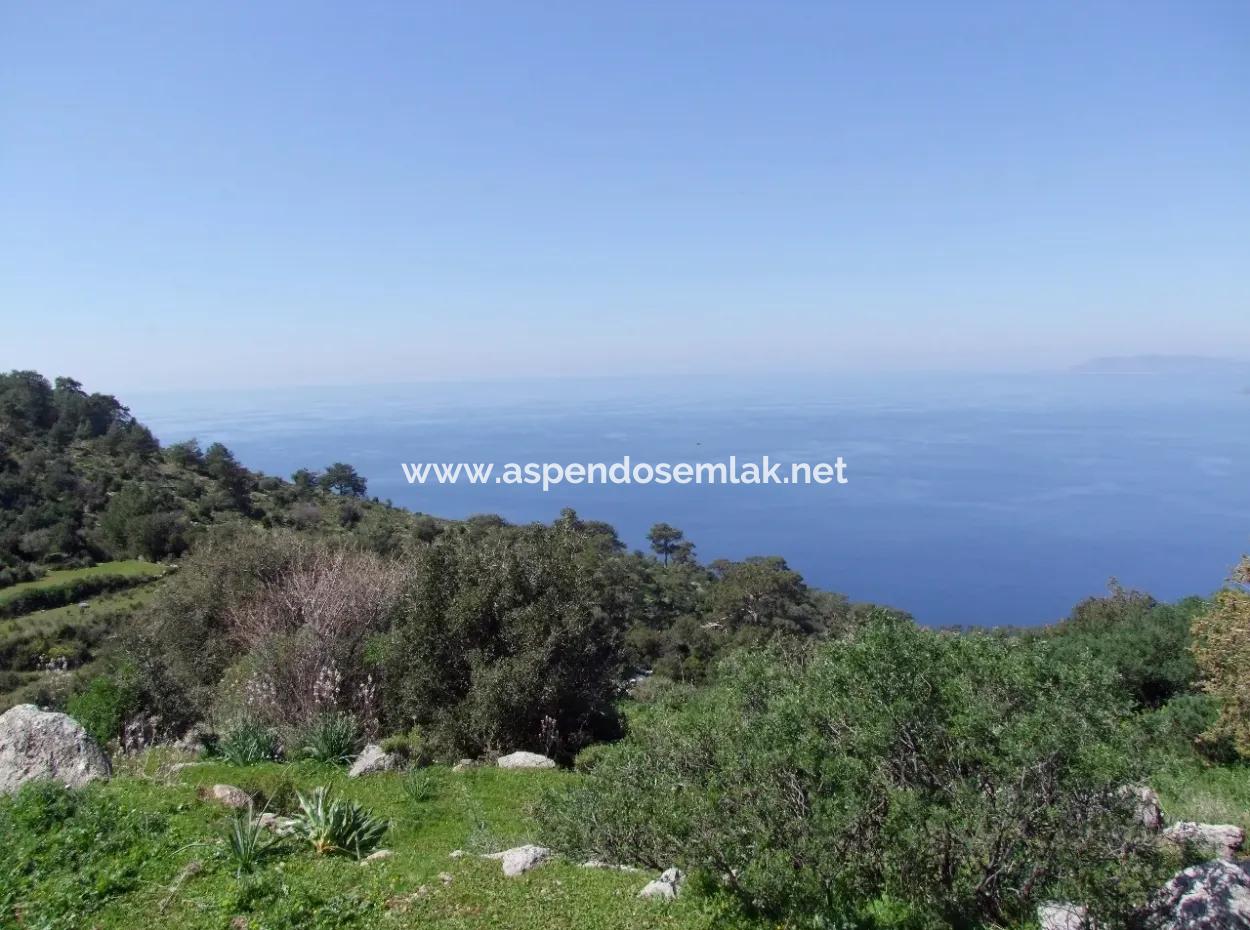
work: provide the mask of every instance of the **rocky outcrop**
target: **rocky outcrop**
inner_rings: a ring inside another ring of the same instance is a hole
[[[1189,847],[1220,858],[1233,858],[1244,843],[1244,831],[1238,826],[1227,824],[1206,824],[1184,821],[1170,825],[1162,832],[1162,839],[1181,847]]]
[[[639,893],[639,897],[643,898],[668,901],[674,899],[679,896],[684,877],[683,873],[674,867],[664,871],[659,878],[648,883]]]
[[[378,744],[368,744],[355,760],[348,773],[348,777],[355,778],[394,770],[401,767],[401,761],[397,755],[386,753]]]
[[[556,761],[546,756],[530,752],[519,751],[500,757],[497,761],[498,767],[506,769],[550,769],[556,767]]]
[[[1250,866],[1225,859],[1218,859],[1185,869],[1172,878],[1154,898],[1136,924],[1144,930],[1250,930]]]
[[[29,704],[15,706],[0,716],[0,794],[11,793],[32,780],[50,780],[72,788],[79,788],[94,780],[108,778],[112,772],[109,759],[96,741],[72,718],[65,714],[45,711]]]

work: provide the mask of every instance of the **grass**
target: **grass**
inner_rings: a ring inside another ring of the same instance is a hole
[[[14,619],[0,620],[0,712],[17,703],[42,698],[42,693],[54,683],[62,690],[72,683],[70,677],[85,679],[97,673],[102,649],[106,649],[109,637],[128,621],[130,617],[149,602],[159,588],[159,584],[144,584],[140,586],[94,597],[84,609],[75,604],[32,612]],[[72,670],[68,673],[49,672],[38,666],[37,656],[52,658],[64,656]]]
[[[166,570],[165,566],[140,560],[124,560],[102,563],[84,568],[50,571],[43,577],[33,581],[19,583],[0,590],[0,608],[28,592],[48,590],[64,587],[74,583],[107,577],[123,577],[138,580],[160,577]]]
[[[1229,765],[1209,765],[1192,758],[1179,758],[1162,764],[1149,782],[1159,795],[1164,814],[1168,821],[1182,820],[1221,824],[1232,824],[1242,827],[1250,836],[1250,765],[1244,763]]]
[[[96,828],[91,815],[81,812],[42,835],[26,827],[13,829],[0,854],[0,926],[20,913],[17,925],[53,929],[86,926],[107,930],[147,926],[194,930],[245,927],[257,930],[432,927],[465,930],[492,928],[562,930],[669,928],[676,930],[755,926],[734,913],[728,900],[690,895],[666,904],[636,897],[651,875],[584,868],[558,859],[518,878],[504,878],[498,861],[448,857],[451,850],[496,851],[536,839],[528,810],[544,789],[579,776],[564,772],[519,772],[485,768],[457,774],[441,767],[426,770],[427,789],[414,801],[401,772],[349,781],[340,769],[311,763],[238,767],[213,763],[185,769],[172,782],[160,776],[158,755],[149,755],[110,782],[86,791],[92,807],[115,811],[115,835],[134,837],[133,843],[100,857],[89,842],[78,848],[61,848],[76,831]],[[362,865],[347,857],[317,857],[307,845],[289,840],[242,878],[225,842],[232,813],[200,799],[196,789],[218,783],[235,784],[258,795],[257,809],[292,812],[295,792],[325,785],[393,822],[383,844],[394,856]],[[129,819],[142,819],[142,826],[128,831]],[[0,829],[7,825],[0,805]]]

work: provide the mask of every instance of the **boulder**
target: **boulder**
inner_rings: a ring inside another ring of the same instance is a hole
[[[28,782],[41,779],[51,780],[71,788],[79,788],[94,780],[108,778],[112,772],[109,759],[96,741],[72,718],[65,714],[43,711],[33,705],[26,704],[13,707],[0,716],[0,794],[12,793]]]
[[[250,806],[252,802],[250,796],[243,790],[235,786],[224,784],[217,784],[202,790],[202,796],[207,800],[215,802],[234,809],[242,809]]]
[[[519,876],[545,862],[551,856],[551,851],[545,847],[529,844],[504,851],[500,857],[502,861],[502,871],[505,876]]]
[[[480,764],[475,760],[466,758],[460,760],[452,766],[453,773],[460,773],[477,768]]]
[[[1135,800],[1135,818],[1137,822],[1151,832],[1159,832],[1163,825],[1163,813],[1159,797],[1149,786],[1131,786],[1127,790]]]
[[[1205,824],[1185,821],[1173,824],[1165,829],[1162,834],[1163,840],[1182,847],[1188,846],[1208,853],[1220,858],[1233,858],[1244,842],[1244,831],[1238,826],[1226,824]]]
[[[640,891],[639,896],[641,898],[669,901],[679,896],[684,877],[683,873],[674,867],[664,871],[657,879],[650,882]]]
[[[500,757],[497,762],[498,767],[506,769],[550,769],[556,767],[556,761],[546,756],[529,752],[519,751]]]
[[[1089,930],[1092,926],[1089,920],[1088,910],[1085,906],[1064,902],[1051,902],[1040,905],[1037,912],[1039,930]]]
[[[401,760],[395,755],[387,753],[378,744],[368,744],[355,760],[348,773],[348,777],[353,778],[395,770],[400,767]]]
[[[394,854],[392,850],[388,849],[378,849],[361,860],[360,864],[364,865],[381,861],[391,858]]]
[[[1217,859],[1185,869],[1173,877],[1155,896],[1140,917],[1137,925],[1146,930],[1250,930],[1250,865],[1223,859]]]

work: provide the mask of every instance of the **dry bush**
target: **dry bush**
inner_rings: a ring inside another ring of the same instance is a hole
[[[240,649],[247,654],[244,702],[248,709],[269,722],[290,725],[304,724],[324,712],[347,710],[353,712],[367,729],[376,718],[376,688],[365,668],[364,653],[367,637],[384,628],[397,602],[403,579],[403,569],[370,553],[310,546],[286,570],[261,586],[259,590],[231,607],[227,613],[227,631]]]

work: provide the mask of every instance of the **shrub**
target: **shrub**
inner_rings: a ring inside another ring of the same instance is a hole
[[[543,733],[559,735],[552,752],[566,757],[589,742],[617,732],[616,691],[621,666],[624,607],[612,601],[610,580],[614,565],[598,544],[573,528],[536,526],[523,528],[486,527],[445,533],[436,544],[422,549],[417,556],[412,579],[389,635],[375,644],[374,654],[384,674],[383,696],[389,721],[417,722],[436,756],[478,755],[489,749],[546,749]]]
[[[347,764],[358,752],[361,745],[360,730],[355,718],[346,713],[327,713],[319,716],[298,732],[294,745],[298,746],[298,755],[304,759],[333,764]]]
[[[1056,627],[1055,647],[1058,662],[1081,662],[1081,652],[1088,652],[1114,669],[1124,687],[1139,705],[1157,708],[1174,696],[1190,690],[1197,679],[1197,669],[1191,649],[1190,627],[1192,618],[1204,609],[1205,603],[1200,598],[1189,598],[1174,605],[1159,604],[1147,595],[1127,590],[1113,583],[1109,595],[1085,600],[1074,609],[1071,616]]]
[[[309,842],[318,855],[341,853],[362,859],[376,848],[389,828],[387,821],[374,815],[356,802],[346,799],[334,797],[327,787],[318,787],[309,795],[299,793],[298,798],[300,812],[294,819],[294,831]]]
[[[1209,609],[1195,618],[1193,624],[1194,654],[1202,675],[1205,690],[1219,703],[1219,717],[1205,736],[1211,742],[1228,741],[1240,755],[1250,757],[1250,557],[1245,557],[1233,575],[1231,585],[1216,595]]]
[[[88,733],[100,743],[105,744],[121,736],[123,726],[140,708],[140,691],[131,668],[124,668],[112,675],[100,675],[91,680],[86,689],[70,698],[65,710],[80,723]]]
[[[1119,789],[1139,777],[1129,740],[1128,709],[1104,666],[1056,664],[1047,647],[1000,636],[939,634],[880,616],[847,642],[828,643],[790,660],[775,650],[740,653],[718,672],[719,682],[680,707],[640,717],[631,736],[602,754],[580,784],[548,797],[539,815],[550,842],[573,853],[661,868],[675,864],[721,876],[742,901],[770,915],[860,923],[891,901],[919,920],[958,925],[1023,922],[1047,896],[1086,901],[1108,916],[1124,910],[1157,879],[1149,843],[1137,834],[1130,799]]]
[[[394,755],[408,764],[417,767],[423,767],[431,764],[433,760],[418,729],[414,727],[408,734],[393,735],[381,741],[380,746],[384,752]]]
[[[216,751],[221,757],[232,764],[245,766],[273,760],[278,757],[278,748],[276,738],[272,730],[260,723],[253,721],[242,721],[226,732],[217,744]]]

